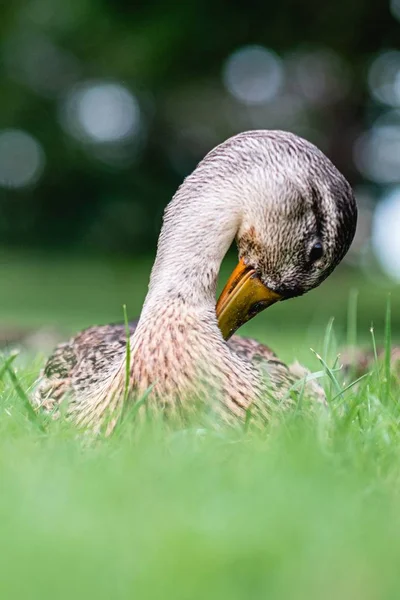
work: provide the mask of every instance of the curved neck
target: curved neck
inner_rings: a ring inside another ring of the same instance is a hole
[[[247,173],[232,171],[227,174],[223,168],[216,176],[212,162],[203,161],[181,186],[165,211],[163,226],[159,238],[156,259],[152,270],[148,292],[136,330],[131,339],[131,376],[132,386],[143,391],[154,385],[153,393],[165,398],[186,393],[189,388],[196,394],[198,380],[217,385],[227,397],[239,397],[238,404],[248,403],[260,385],[259,371],[227,345],[217,324],[215,291],[220,265],[231,243],[248,225],[247,219],[254,220],[254,204],[263,190],[255,186],[247,168]]]
[[[152,385],[152,393],[167,402],[173,397],[193,397],[211,387],[232,411],[241,414],[258,391],[260,382],[258,371],[244,358],[232,351],[224,339],[218,325],[215,308],[216,304],[215,296],[217,279],[221,263],[242,224],[242,194],[235,195],[230,188],[217,190],[213,184],[199,189],[188,184],[188,178],[166,209],[163,226],[159,239],[156,259],[152,270],[148,292],[137,327],[131,339],[131,380],[136,392],[144,392]]]
[[[179,300],[187,305],[215,309],[215,296],[217,279],[221,263],[240,226],[242,212],[239,200],[233,193],[222,193],[213,185],[203,186],[201,190],[196,189],[192,190],[190,176],[177,192],[165,211],[164,220],[158,243],[157,253],[150,280],[149,289],[142,312],[145,314],[161,301]]]

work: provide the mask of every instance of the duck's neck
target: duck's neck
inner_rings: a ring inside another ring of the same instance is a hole
[[[177,300],[188,306],[193,306],[197,311],[200,307],[214,310],[217,279],[221,263],[240,226],[241,214],[239,203],[235,204],[234,197],[228,202],[212,188],[202,190],[198,197],[188,190],[189,186],[186,180],[166,210],[163,226],[159,237],[157,254],[151,275],[148,294],[143,309],[144,316],[154,309],[155,305],[160,303],[164,304]]]
[[[132,373],[134,384],[145,390],[150,385],[156,385],[161,396],[183,391],[198,377],[219,382],[225,391],[229,388],[239,388],[250,399],[254,376],[252,369],[233,353],[225,342],[219,329],[215,312],[215,297],[217,278],[221,263],[240,226],[241,217],[240,204],[231,197],[228,204],[222,193],[218,196],[210,190],[201,190],[197,196],[188,198],[184,185],[178,192],[166,211],[163,228],[160,235],[157,254],[151,276],[148,293],[136,331],[131,340],[132,352]]]
[[[182,325],[182,320],[186,319],[188,329],[196,323],[197,328],[202,327],[209,334],[211,328],[223,343],[218,327],[215,312],[217,278],[221,263],[239,228],[242,213],[232,197],[227,204],[226,198],[211,185],[198,190],[191,185],[191,175],[180,188],[166,209],[163,226],[159,238],[156,258],[151,274],[148,293],[142,311],[138,328],[134,336],[135,340],[156,323],[161,323],[170,330]],[[164,322],[168,315],[169,323]]]

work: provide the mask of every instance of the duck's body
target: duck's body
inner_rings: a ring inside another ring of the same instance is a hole
[[[126,327],[122,323],[90,327],[57,347],[46,363],[41,381],[36,393],[36,405],[53,414],[57,414],[59,405],[64,398],[68,398],[71,413],[79,409],[83,398],[89,387],[97,388],[109,375],[115,362],[125,360],[128,339]],[[272,391],[278,399],[288,395],[289,390],[298,383],[304,381],[307,391],[318,401],[324,401],[324,390],[313,380],[308,380],[309,371],[297,363],[288,366],[267,346],[253,339],[235,335],[227,342],[231,351],[249,363],[262,368],[272,387]],[[129,322],[129,335],[134,336],[138,321]],[[237,406],[241,412],[241,406]]]
[[[191,402],[198,394],[212,396],[225,413],[243,416],[252,402],[265,400],[266,388],[279,397],[283,387],[287,392],[293,381],[292,373],[269,349],[252,340],[228,339],[241,324],[277,300],[299,295],[316,286],[330,273],[346,252],[354,235],[356,210],[351,188],[343,177],[319,150],[304,140],[284,132],[256,131],[236,136],[210,152],[181,186],[166,210],[148,293],[139,321],[131,325],[130,340],[129,392],[136,398],[151,388],[150,401],[167,408]],[[54,404],[69,393],[69,411],[78,424],[98,427],[110,413],[117,418],[123,401],[126,379],[126,334],[123,326],[106,326],[87,330],[56,350],[45,369],[45,377],[39,389],[40,403]],[[215,310],[215,293],[220,264],[235,237],[239,248],[240,263],[228,283]]]

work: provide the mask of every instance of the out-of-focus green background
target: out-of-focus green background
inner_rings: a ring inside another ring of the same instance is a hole
[[[269,342],[285,355],[302,354],[312,336],[334,315],[339,336],[345,340],[350,290],[358,289],[358,338],[368,340],[370,323],[374,320],[379,340],[387,293],[393,291],[393,335],[400,331],[397,307],[400,259],[400,0],[338,0],[334,3],[306,2],[226,2],[206,0],[179,3],[78,0],[16,0],[0,7],[0,343],[10,344],[21,338],[45,350],[57,336],[86,325],[120,319],[125,302],[132,317],[138,315],[145,293],[164,207],[183,178],[212,147],[239,131],[257,128],[284,128],[306,137],[321,147],[354,185],[360,208],[358,235],[344,264],[322,287],[303,298],[276,306],[248,325],[245,331]],[[233,262],[232,256],[222,270],[221,283]],[[44,326],[42,337],[35,335]]]

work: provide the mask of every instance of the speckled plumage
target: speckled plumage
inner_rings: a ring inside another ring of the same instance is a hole
[[[36,391],[35,405],[57,416],[59,405],[64,398],[68,398],[70,414],[79,413],[80,397],[90,387],[96,388],[106,378],[110,368],[118,358],[122,361],[126,356],[127,338],[125,326],[121,324],[112,324],[91,327],[81,332],[65,343],[59,345],[48,360],[43,371],[41,381]],[[228,342],[229,349],[249,363],[259,364],[272,385],[274,394],[279,388],[284,396],[294,383],[307,379],[309,371],[297,363],[289,366],[282,362],[270,348],[253,339],[234,335]],[[306,383],[306,391],[317,401],[324,402],[324,390],[312,380]],[[242,403],[237,399],[237,405],[233,404],[232,412],[240,414]],[[130,335],[134,335],[138,320],[129,323]]]
[[[148,402],[166,408],[189,403],[198,394],[212,398],[224,413],[242,417],[253,402],[264,402],[267,388],[276,398],[287,396],[288,389],[303,371],[298,365],[291,370],[275,358],[271,351],[253,340],[243,340],[235,336],[226,344],[218,327],[215,311],[216,282],[221,262],[232,242],[236,238],[240,256],[257,271],[264,284],[287,297],[299,295],[319,285],[330,273],[346,253],[354,234],[356,222],[356,206],[350,186],[328,159],[315,146],[292,134],[273,131],[253,131],[235,136],[211,151],[181,186],[166,209],[148,292],[139,321],[131,326],[130,346],[131,354],[129,391],[132,398],[139,397],[151,386]],[[122,405],[126,370],[126,338],[123,326],[104,326],[86,330],[65,345],[58,347],[46,366],[36,397],[38,403],[52,410],[66,394],[69,398],[68,411],[78,424],[97,428],[112,413],[111,429]],[[323,257],[315,262],[310,261],[309,253],[317,239],[324,247]]]

